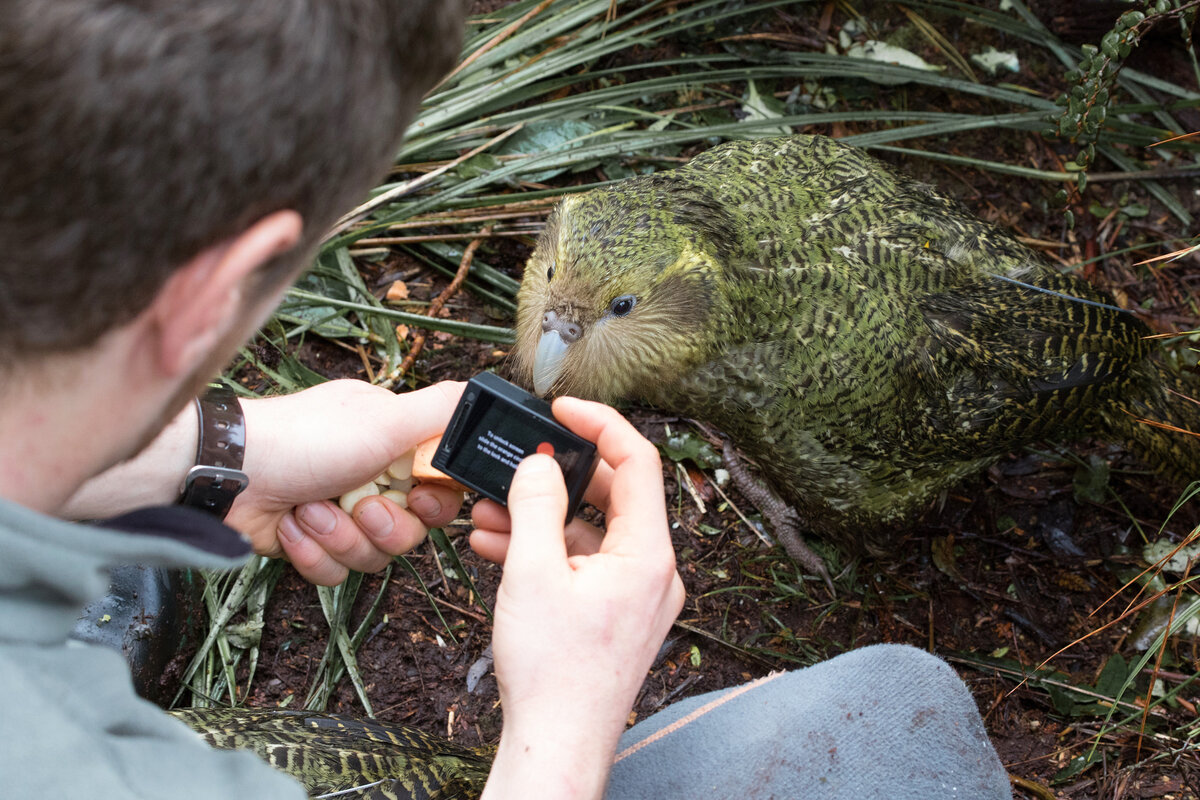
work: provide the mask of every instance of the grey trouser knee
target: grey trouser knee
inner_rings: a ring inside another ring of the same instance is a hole
[[[690,698],[636,725],[622,736],[606,796],[610,800],[673,798],[817,798],[833,800],[968,798],[972,800],[1011,800],[1008,777],[989,741],[971,694],[949,665],[924,651],[902,645],[877,645],[856,650],[803,670],[775,674],[739,687]]]

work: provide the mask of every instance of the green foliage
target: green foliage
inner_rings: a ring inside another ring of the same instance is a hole
[[[228,704],[237,705],[248,696],[255,674],[259,653],[259,638],[265,622],[264,615],[266,603],[280,574],[283,562],[255,556],[239,571],[229,573],[205,572],[204,600],[210,628],[185,671],[173,705],[178,704],[185,692],[190,690],[191,700],[187,705],[204,707],[220,703],[223,694],[228,696]],[[243,657],[248,659],[248,672],[244,687],[238,687],[236,671]],[[244,614],[243,620],[234,626],[230,623],[239,614]]]
[[[720,465],[722,460],[720,456],[709,442],[692,431],[687,431],[672,435],[668,430],[668,436],[659,447],[660,451],[670,460],[678,463],[686,461],[690,461],[703,469],[710,469]]]
[[[434,544],[439,556],[438,565],[444,577],[448,580],[454,580],[466,587],[473,602],[479,605],[490,621],[492,617],[492,612],[477,590],[469,570],[463,564],[453,543],[441,528],[434,528],[429,530],[429,538]]]
[[[1050,125],[1043,133],[1047,138],[1058,138],[1072,142],[1079,147],[1073,161],[1078,167],[1077,187],[1081,192],[1087,185],[1087,169],[1095,160],[1097,146],[1105,136],[1105,126],[1119,93],[1118,80],[1126,59],[1151,29],[1164,22],[1177,20],[1182,23],[1185,39],[1190,40],[1190,29],[1195,19],[1197,4],[1188,0],[1146,0],[1142,4],[1144,10],[1131,9],[1120,16],[1098,44],[1082,45],[1082,54],[1073,68],[1068,70],[1064,77],[1072,86],[1054,101],[1061,110],[1046,117]]]

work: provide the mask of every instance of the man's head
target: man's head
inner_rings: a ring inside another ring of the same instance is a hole
[[[91,346],[102,334],[139,316],[180,266],[283,209],[299,213],[304,232],[298,247],[257,271],[254,280],[266,293],[288,279],[323,232],[382,175],[422,93],[451,66],[457,53],[463,9],[456,0],[0,0],[0,364],[12,365]]]

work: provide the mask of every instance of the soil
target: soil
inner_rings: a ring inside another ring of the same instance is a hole
[[[1135,592],[1121,587],[1140,567],[1141,531],[1152,537],[1178,496],[1115,445],[1085,441],[1073,447],[1014,454],[950,494],[919,522],[894,532],[888,556],[856,558],[832,543],[815,543],[839,577],[834,597],[760,537],[699,477],[704,510],[680,486],[681,471],[668,462],[665,471],[679,569],[688,591],[687,605],[636,701],[631,722],[685,697],[738,684],[776,670],[797,668],[874,642],[903,642],[935,652],[953,663],[973,692],[1001,758],[1018,781],[1016,797],[1200,798],[1200,755],[1149,737],[1195,721],[1196,687],[1189,687],[1175,706],[1159,705],[1144,723],[1147,738],[1136,736],[1138,722],[1100,737],[1102,759],[1074,777],[1054,782],[1055,774],[1088,751],[1103,723],[1102,713],[1065,709],[1044,686],[1020,683],[1010,668],[1048,664],[1070,685],[1095,687],[1114,653],[1133,661],[1130,620],[1120,617]],[[476,557],[465,544],[468,510],[460,521],[446,529],[482,599],[446,573],[430,542],[409,556],[431,595],[398,570],[387,586],[370,635],[357,655],[376,714],[471,744],[497,741],[501,719],[495,680],[489,669],[476,685],[467,674],[489,650],[488,611],[494,600],[500,569]],[[1048,257],[1065,264],[1149,240],[1179,236],[1179,224],[1137,184],[1094,182],[1073,204],[1077,226],[1069,231],[1060,212],[1046,209],[1050,189],[1043,185],[916,159],[888,159],[959,198],[978,214],[1043,243]],[[269,602],[259,673],[247,705],[301,702],[325,647],[327,630],[314,589],[288,568]],[[1193,294],[1200,277],[1200,261],[1194,256],[1168,269],[1137,269],[1118,257],[1084,271],[1086,276],[1135,305],[1154,297],[1151,323],[1162,332],[1200,327]],[[483,368],[505,368],[505,353],[491,345],[434,334],[415,368],[421,381],[468,377]],[[1021,152],[1029,165],[1054,170],[1063,150],[1032,134],[986,132],[927,143],[927,147],[1004,161]],[[357,355],[311,339],[303,352],[306,363],[329,377],[366,376]],[[1169,687],[1200,670],[1195,640],[1171,640],[1157,674]],[[1079,463],[1107,464],[1114,499],[1087,501],[1076,490]],[[518,277],[530,243],[508,240],[485,250],[488,262]],[[633,408],[629,415],[654,442],[688,424],[646,408]],[[767,24],[777,32],[812,35],[811,9],[772,16]],[[450,306],[457,318],[497,324],[491,311],[463,293]],[[1151,212],[1125,221],[1088,210],[1094,204],[1116,208],[1123,200],[1146,203]],[[436,294],[447,280],[423,270],[408,285],[417,300]],[[399,254],[386,265],[364,265],[369,281],[421,266]],[[1193,503],[1165,526],[1177,540],[1200,518]],[[1194,182],[1163,183],[1197,215],[1200,211]],[[362,708],[347,682],[328,709],[361,714]],[[359,595],[356,625],[379,590],[380,576],[368,576]],[[504,0],[475,3],[477,11],[495,10]],[[806,132],[844,134],[844,126]],[[1150,682],[1143,674],[1135,685],[1144,693]],[[1046,85],[1062,79],[1047,69]],[[733,491],[738,508],[753,510]],[[1047,68],[1030,58],[1026,70]]]

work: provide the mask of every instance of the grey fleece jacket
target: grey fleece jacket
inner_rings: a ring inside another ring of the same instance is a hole
[[[256,800],[301,800],[307,796],[299,784],[247,753],[213,751],[191,731],[134,693],[126,663],[117,651],[67,640],[84,605],[107,593],[109,568],[119,564],[229,568],[242,564],[249,548],[229,528],[191,544],[148,533],[135,534],[64,522],[0,500],[0,782],[5,796],[51,800],[150,798],[177,800],[252,797]]]

